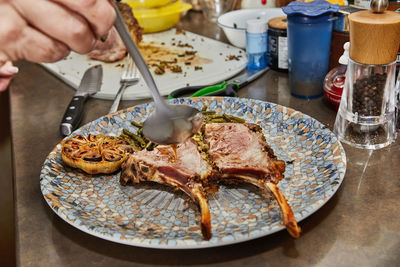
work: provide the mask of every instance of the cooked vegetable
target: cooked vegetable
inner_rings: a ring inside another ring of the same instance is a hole
[[[127,158],[130,153],[134,153],[132,147],[126,140],[116,137],[101,135],[93,135],[89,134],[87,137],[80,135],[71,137],[62,142],[62,150],[61,155],[64,163],[71,167],[78,168],[89,174],[107,173],[112,173],[118,170],[123,161]]]

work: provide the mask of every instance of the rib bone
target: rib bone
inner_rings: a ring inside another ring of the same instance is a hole
[[[240,182],[249,183],[263,189],[267,188],[272,192],[282,211],[284,223],[290,235],[297,239],[300,235],[300,230],[295,219],[291,208],[277,186],[277,183],[283,178],[283,174],[285,170],[285,163],[277,159],[272,150],[266,142],[264,136],[260,127],[254,124],[246,123],[242,124],[236,123],[210,123],[205,125],[203,134],[206,142],[209,146],[208,154],[211,161],[215,164],[214,168],[218,170],[212,177],[222,183],[231,183]]]
[[[185,143],[179,144],[176,148],[172,146],[157,146],[154,150],[150,151],[144,150],[136,152],[130,156],[128,160],[123,164],[120,182],[122,185],[135,184],[142,182],[154,182],[181,190],[187,194],[193,201],[199,205],[201,213],[201,229],[204,239],[209,240],[212,236],[211,230],[210,213],[205,190],[202,183],[210,174],[212,170],[210,165],[202,158],[197,148],[197,143],[192,139],[188,139]]]

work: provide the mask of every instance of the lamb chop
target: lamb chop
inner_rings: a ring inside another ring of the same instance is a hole
[[[208,240],[212,237],[211,230],[210,212],[206,195],[206,190],[203,184],[211,174],[212,170],[211,166],[205,161],[199,151],[196,141],[190,138],[187,141],[176,146],[172,145],[159,145],[152,150],[144,150],[138,151],[131,155],[122,165],[122,172],[120,178],[121,185],[135,184],[146,181],[150,182],[154,182],[175,188],[184,191],[195,202],[199,205],[201,213],[201,229],[204,239]]]
[[[213,167],[218,171],[213,176],[218,182],[229,183],[243,182],[252,184],[260,188],[267,188],[271,191],[278,202],[282,212],[284,223],[290,235],[297,239],[300,235],[300,228],[297,224],[292,211],[285,198],[277,186],[278,182],[284,177],[285,163],[277,159],[273,151],[267,144],[261,128],[257,124],[243,123],[207,123],[203,129],[204,141],[209,146],[208,155],[215,166]]]

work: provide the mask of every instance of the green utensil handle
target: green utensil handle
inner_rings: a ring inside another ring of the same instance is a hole
[[[224,80],[224,82],[204,88],[199,90],[190,97],[203,96],[215,93],[222,90],[225,90],[227,84]]]

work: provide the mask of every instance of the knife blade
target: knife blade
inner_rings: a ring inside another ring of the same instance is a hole
[[[71,134],[73,130],[77,128],[82,118],[83,113],[84,105],[88,97],[94,94],[99,91],[101,86],[103,73],[101,65],[96,65],[86,70],[82,78],[79,86],[77,90],[69,104],[62,119],[60,126],[60,131],[62,135],[66,136]]]
[[[269,70],[269,67],[266,67],[266,68],[258,70],[252,71],[247,71],[243,74],[239,76],[237,76],[231,79],[226,81],[227,84],[234,83],[238,85],[241,88],[255,80]]]

